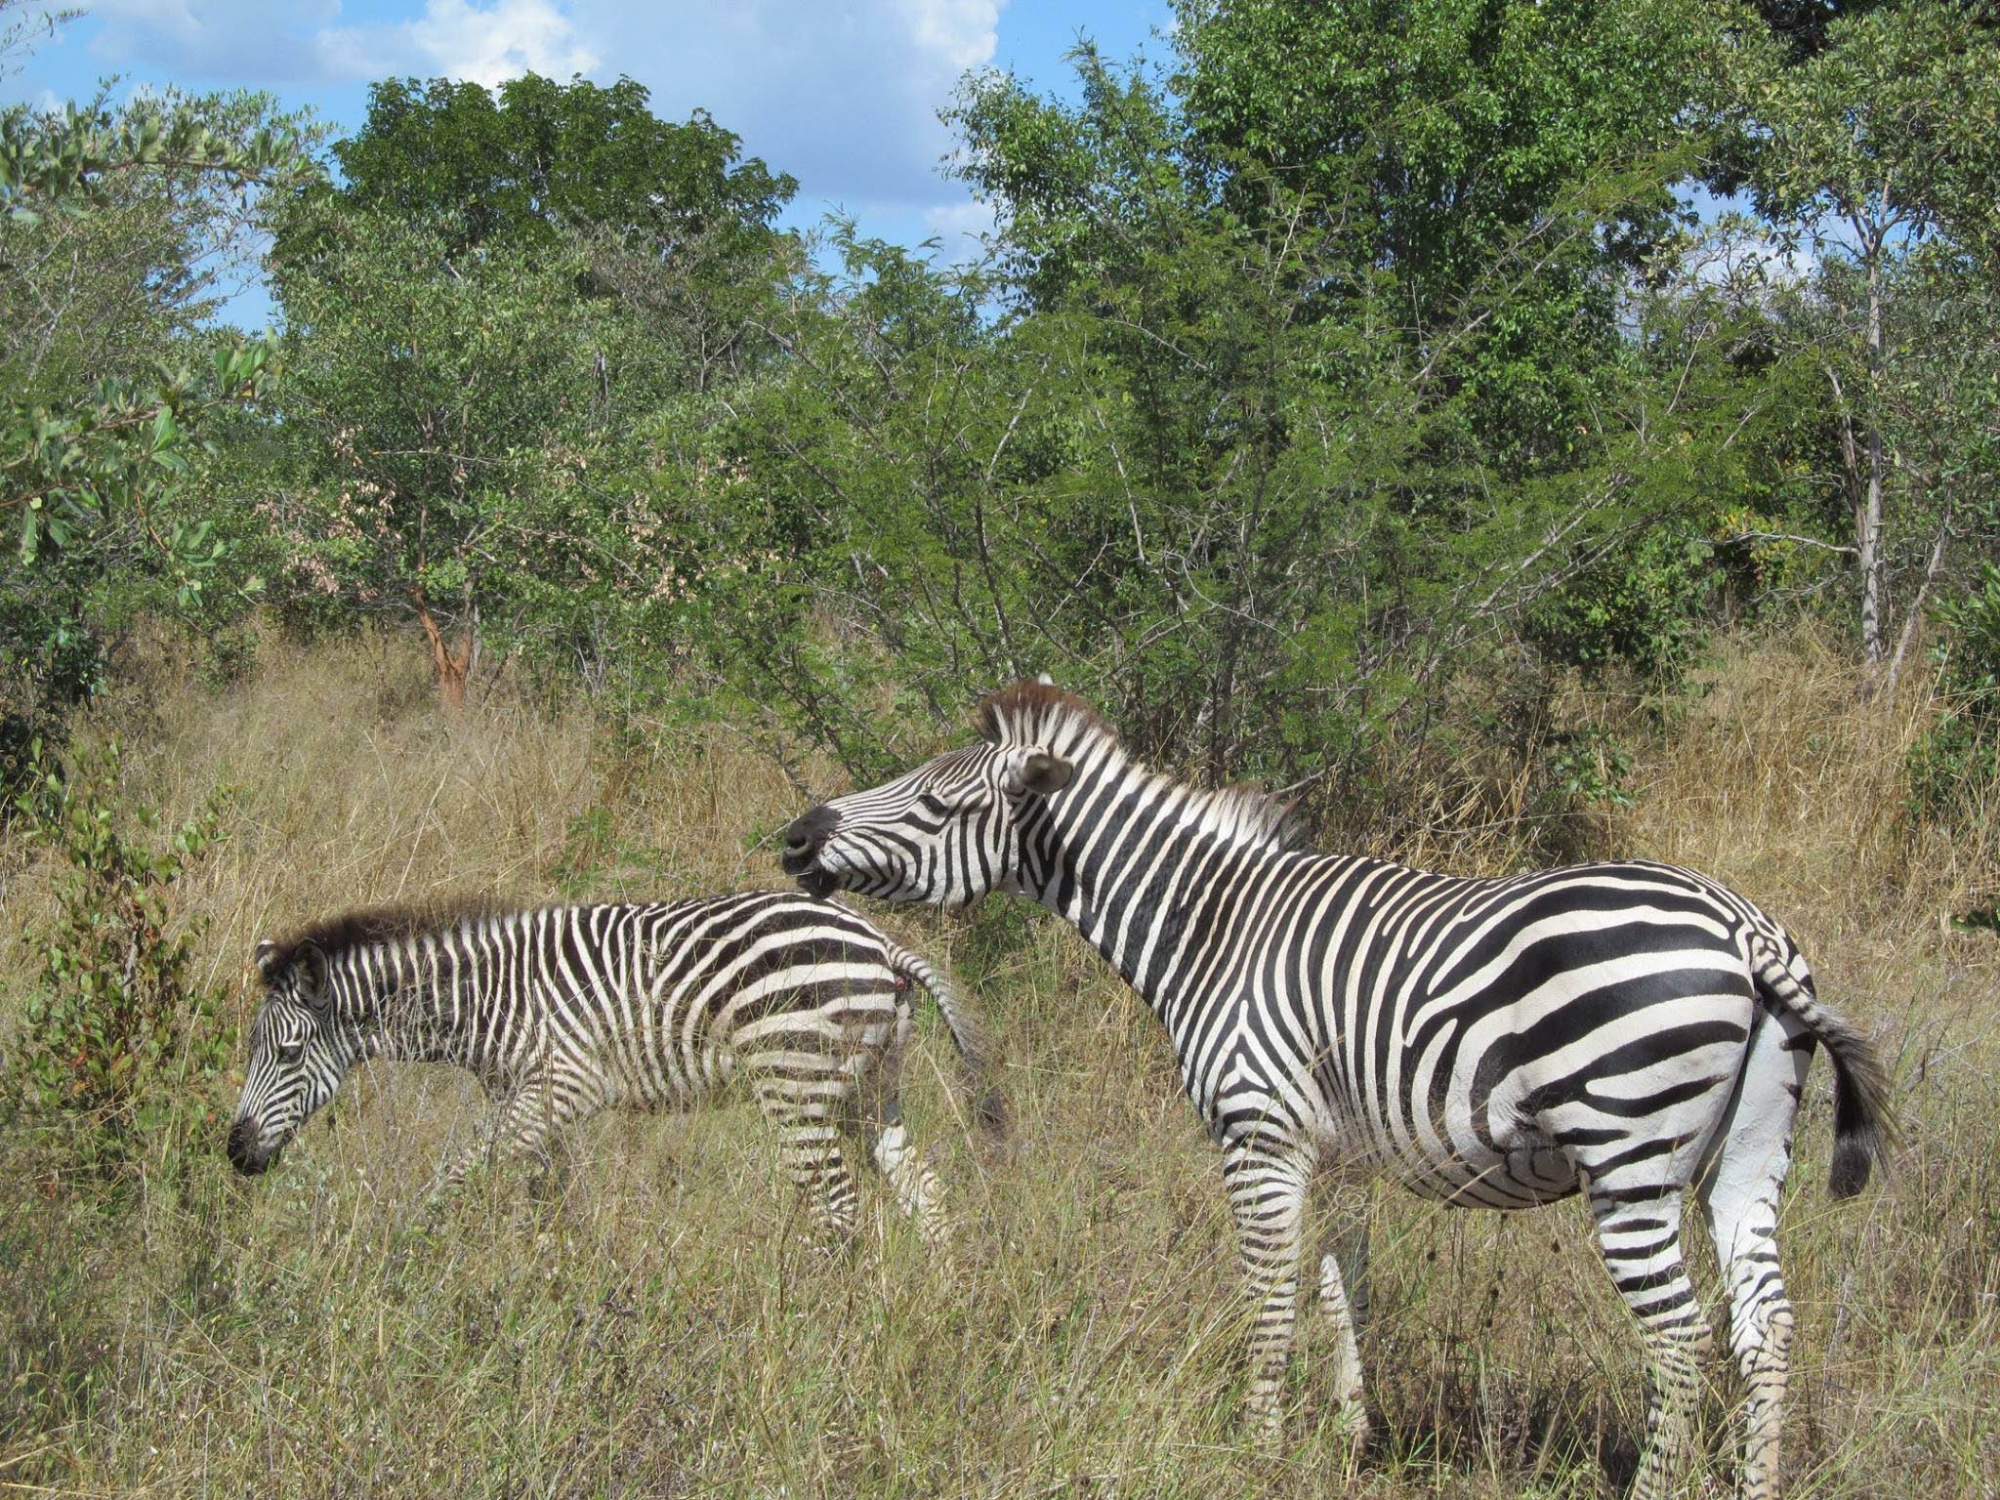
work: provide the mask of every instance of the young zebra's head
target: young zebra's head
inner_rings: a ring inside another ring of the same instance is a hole
[[[1043,683],[1020,682],[986,699],[979,711],[980,742],[945,754],[892,781],[830,801],[801,816],[788,828],[781,866],[813,895],[843,889],[887,900],[962,907],[995,889],[1021,892],[1031,830],[1047,814],[1047,801],[1070,783],[1080,754],[1097,742],[1109,748],[1115,736],[1090,708]]]
[[[226,1146],[229,1159],[238,1172],[251,1176],[265,1171],[307,1118],[330,1100],[354,1057],[334,1024],[328,957],[319,943],[308,940],[286,946],[267,941],[259,944],[255,958],[264,982],[264,997],[251,1027],[249,1069]]]

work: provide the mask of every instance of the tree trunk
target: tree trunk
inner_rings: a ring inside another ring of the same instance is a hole
[[[1947,506],[1947,512],[1934,539],[1925,573],[1921,585],[1905,613],[1904,622],[1895,651],[1890,658],[1883,686],[1883,697],[1893,699],[1903,663],[1922,617],[1922,610],[1929,591],[1941,567],[1950,533],[1950,510]]]
[[[427,601],[420,590],[413,596],[419,619],[431,649],[441,699],[447,712],[455,716],[463,712],[469,675],[476,659],[477,633],[477,616],[470,614],[457,642],[448,642],[428,607]]]
[[[1862,636],[1865,661],[1879,663],[1885,655],[1881,615],[1883,563],[1880,550],[1884,454],[1879,422],[1879,383],[1883,353],[1883,339],[1880,276],[1881,246],[1879,240],[1872,243],[1867,258],[1868,297],[1866,442],[1868,453],[1868,470],[1865,490],[1857,510],[1857,545],[1862,582]]]

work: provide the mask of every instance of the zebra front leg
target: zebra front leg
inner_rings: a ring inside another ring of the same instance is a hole
[[[1713,1336],[1683,1264],[1680,1234],[1684,1198],[1680,1188],[1668,1185],[1655,1196],[1636,1199],[1593,1192],[1591,1203],[1602,1257],[1617,1290],[1640,1325],[1648,1374],[1647,1434],[1632,1492],[1633,1500],[1667,1500],[1677,1493],[1696,1456],[1696,1426],[1703,1365],[1712,1350]]]
[[[1309,1163],[1253,1137],[1225,1146],[1223,1168],[1250,1297],[1257,1310],[1249,1341],[1250,1385],[1245,1401],[1245,1416],[1255,1424],[1257,1439],[1268,1448],[1277,1448],[1283,1437],[1282,1397],[1295,1323],[1304,1209]]]
[[[1369,1225],[1365,1198],[1358,1211],[1336,1220],[1323,1238],[1318,1266],[1320,1313],[1327,1322],[1334,1349],[1334,1386],[1340,1406],[1340,1424],[1355,1448],[1364,1447],[1369,1437],[1369,1425],[1358,1336],[1367,1323],[1370,1301],[1369,1262]]]
[[[572,1101],[537,1083],[512,1091],[479,1139],[469,1146],[446,1176],[441,1191],[456,1190],[477,1165],[502,1158],[534,1157],[543,1168],[553,1165],[549,1145],[556,1133],[572,1122],[579,1112]]]

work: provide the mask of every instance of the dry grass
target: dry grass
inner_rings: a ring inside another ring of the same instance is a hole
[[[413,1192],[476,1118],[475,1090],[452,1073],[383,1067],[358,1076],[269,1178],[243,1185],[210,1161],[180,1190],[145,1191],[125,1216],[18,1193],[1,1201],[0,1490],[53,1495],[1320,1495],[1340,1487],[1346,1454],[1332,1422],[1325,1341],[1307,1337],[1288,1454],[1263,1459],[1234,1432],[1242,1310],[1214,1155],[1185,1105],[1159,1031],[1080,943],[1020,908],[994,903],[970,923],[897,913],[888,921],[977,990],[1001,1044],[1018,1145],[1004,1161],[976,1155],[941,1079],[948,1058],[933,1020],[911,1075],[910,1112],[971,1221],[956,1273],[943,1275],[876,1190],[854,1253],[832,1260],[807,1247],[752,1110],[599,1121],[579,1135],[568,1180],[552,1197],[505,1173],[423,1218]],[[1918,691],[1888,710],[1862,706],[1853,674],[1808,638],[1741,650],[1641,766],[1644,796],[1606,832],[1619,851],[1687,861],[1739,885],[1799,932],[1828,997],[1878,1030],[1897,1065],[1908,1140],[1889,1186],[1844,1206],[1826,1199],[1827,1076],[1816,1071],[1784,1235],[1801,1327],[1790,1472],[1795,1496],[1991,1496],[2000,1470],[2000,1146],[1995,941],[1940,926],[1980,874],[1949,841],[1912,842],[1897,808],[1901,751],[1927,711]],[[230,841],[191,879],[209,977],[239,992],[253,941],[295,919],[363,901],[490,885],[527,897],[685,894],[777,879],[764,836],[799,806],[784,777],[725,732],[682,730],[636,745],[569,716],[490,706],[449,725],[401,647],[273,648],[253,681],[212,694],[164,669],[103,714],[132,747],[134,793],[178,816],[224,784]],[[1384,1188],[1374,1192],[1375,1318],[1364,1352],[1386,1435],[1350,1479],[1355,1495],[1601,1495],[1630,1471],[1640,1410],[1636,1344],[1594,1258],[1576,1204],[1515,1216],[1444,1212]],[[1506,857],[1504,839],[1420,849],[1426,862],[1474,868]],[[8,890],[8,926],[32,925],[45,897],[29,869]],[[14,988],[35,965],[18,942],[0,960]]]

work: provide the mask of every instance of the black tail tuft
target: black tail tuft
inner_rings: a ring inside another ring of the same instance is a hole
[[[1828,1190],[1835,1199],[1854,1196],[1868,1184],[1872,1165],[1895,1142],[1897,1131],[1889,1100],[1890,1080],[1866,1034],[1817,999],[1796,950],[1782,933],[1750,932],[1749,953],[1755,983],[1768,1001],[1793,1015],[1814,1038],[1826,1046],[1835,1068],[1835,1139]]]
[[[1896,1137],[1896,1127],[1889,1101],[1889,1081],[1870,1043],[1858,1033],[1843,1027],[1824,1037],[1836,1071],[1834,1132],[1835,1138],[1828,1192],[1835,1198],[1853,1197],[1867,1185],[1873,1161],[1883,1156]]]

